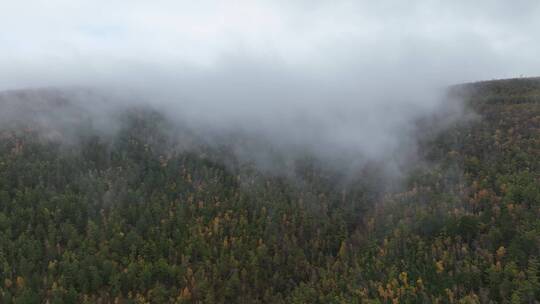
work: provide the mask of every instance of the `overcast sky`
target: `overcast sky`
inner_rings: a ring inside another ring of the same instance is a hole
[[[236,126],[280,139],[281,144],[295,143],[303,146],[334,147],[374,157],[394,153],[406,143],[414,121],[439,109],[442,102],[435,90],[457,82],[540,75],[540,2],[536,0],[416,1],[389,0],[369,1],[276,0],[272,1],[92,0],[0,0],[0,90],[31,87],[68,86],[106,87],[122,91],[131,96],[165,106],[166,112],[178,118],[220,129]]]
[[[540,2],[534,0],[422,1],[323,1],[319,0],[273,1],[240,1],[94,0],[0,0],[0,88],[53,85],[117,80],[117,76],[152,72],[168,77],[179,69],[194,68],[210,68],[226,63],[230,57],[249,57],[253,61],[276,62],[289,68],[317,73],[330,73],[353,67],[371,73],[381,72],[391,74],[406,68],[415,75],[455,82],[538,74],[540,66]]]

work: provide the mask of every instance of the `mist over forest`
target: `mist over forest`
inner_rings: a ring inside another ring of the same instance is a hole
[[[434,131],[471,116],[458,98],[448,96],[446,87],[463,82],[534,75],[540,65],[536,53],[540,47],[536,40],[539,7],[531,1],[519,1],[510,9],[504,1],[468,3],[461,1],[449,3],[419,1],[409,5],[399,4],[394,1],[340,1],[332,4],[321,1],[235,1],[229,4],[203,0],[196,3],[164,1],[152,4],[141,1],[118,1],[113,4],[27,1],[2,4],[0,18],[5,29],[0,38],[7,47],[0,52],[0,64],[4,72],[0,77],[0,91],[33,89],[33,97],[50,101],[56,98],[70,100],[103,131],[119,129],[114,112],[131,107],[148,107],[164,115],[173,124],[189,128],[210,144],[228,142],[227,134],[241,133],[266,143],[289,159],[306,153],[330,162],[356,167],[370,161],[387,163],[388,170],[398,174],[410,159],[417,157],[418,121],[432,119]],[[255,147],[235,146],[239,154],[266,167],[273,167],[267,148],[256,150],[258,143]],[[63,124],[69,129],[71,109],[65,114],[56,109],[39,115],[51,115],[56,125]]]
[[[540,303],[540,58],[540,5],[533,1],[376,1],[168,1],[105,1],[24,0],[0,2],[0,303]]]

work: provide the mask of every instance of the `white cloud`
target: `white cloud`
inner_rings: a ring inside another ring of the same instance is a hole
[[[113,88],[164,107],[168,113],[197,125],[220,129],[238,127],[277,139],[284,145],[317,146],[318,151],[345,151],[374,157],[393,154],[415,138],[409,138],[415,120],[436,110],[441,104],[434,89],[456,82],[537,74],[540,69],[540,3],[536,1],[390,1],[283,1],[238,1],[48,0],[0,1],[0,89],[74,85]]]

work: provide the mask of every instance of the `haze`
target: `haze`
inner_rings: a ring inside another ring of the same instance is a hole
[[[123,105],[140,103],[152,105],[174,121],[189,125],[210,142],[216,133],[241,131],[269,141],[283,151],[309,151],[324,158],[353,160],[361,157],[382,161],[399,157],[398,164],[413,155],[416,147],[416,121],[436,115],[445,121],[458,119],[464,112],[457,101],[447,101],[443,91],[447,85],[467,81],[537,75],[540,67],[540,4],[536,1],[395,1],[143,1],[19,0],[0,3],[0,90],[47,87],[66,88],[81,87],[90,88]],[[110,109],[97,104],[96,99],[79,95],[78,100],[99,116]],[[239,153],[261,156],[244,146]]]

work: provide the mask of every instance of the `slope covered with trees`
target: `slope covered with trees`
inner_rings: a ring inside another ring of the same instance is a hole
[[[294,161],[294,178],[262,171],[252,164],[238,162],[228,148],[200,145],[195,149],[180,149],[170,135],[168,122],[160,113],[147,109],[134,109],[121,114],[122,125],[114,135],[104,135],[83,119],[70,130],[70,143],[62,142],[62,130],[47,133],[23,119],[11,124],[1,124],[0,137],[0,303],[538,303],[540,291],[540,81],[534,78],[466,84],[452,88],[453,94],[463,95],[478,117],[455,125],[421,143],[424,164],[411,171],[400,189],[388,190],[377,168],[369,166],[352,178],[307,157]],[[53,106],[65,106],[64,100]]]

